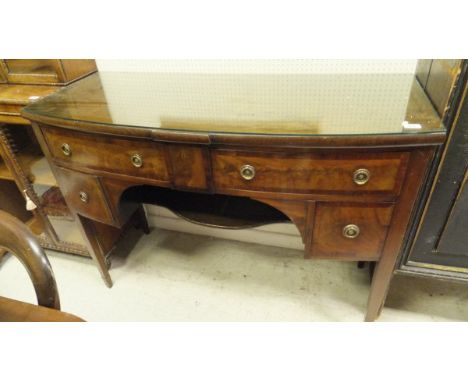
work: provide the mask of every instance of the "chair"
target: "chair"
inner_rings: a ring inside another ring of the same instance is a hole
[[[60,311],[60,301],[54,275],[49,262],[43,250],[38,243],[34,235],[26,225],[16,218],[4,211],[0,211],[0,253],[8,252],[16,256],[26,268],[33,283],[37,298],[38,306],[6,298],[0,296],[0,321],[84,321],[78,317]]]

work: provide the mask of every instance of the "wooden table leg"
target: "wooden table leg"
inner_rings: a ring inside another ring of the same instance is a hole
[[[429,148],[426,149],[422,148],[412,152],[407,171],[405,186],[401,191],[399,203],[397,203],[393,212],[391,228],[388,233],[380,261],[377,264],[374,273],[368,303],[365,321],[375,321],[379,316],[386,298],[397,261],[402,248],[412,212],[422,184],[422,180],[426,177],[429,163],[434,155],[434,150]]]
[[[105,283],[107,287],[111,288],[113,284],[108,268],[108,263],[106,260],[106,254],[100,242],[93,225],[91,221],[79,215],[76,215],[79,227],[81,228],[83,235],[87,243],[88,250],[97,266]]]
[[[393,274],[394,266],[394,262],[388,261],[381,261],[377,263],[374,273],[372,281],[365,320],[367,322],[375,321],[379,316],[383,307]]]

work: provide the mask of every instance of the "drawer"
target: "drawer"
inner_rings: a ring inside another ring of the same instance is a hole
[[[162,145],[154,142],[142,140],[130,140],[99,135],[82,133],[65,129],[43,128],[43,132],[52,156],[60,161],[62,165],[67,163],[76,166],[139,177],[161,180],[168,180],[168,174]]]
[[[409,153],[401,152],[350,154],[348,153],[339,154],[319,153],[293,154],[269,153],[251,153],[217,150],[212,153],[214,183],[217,190],[230,189],[253,190],[263,191],[309,193],[318,192],[377,192],[397,195],[400,191]]]
[[[98,178],[94,176],[81,173],[62,168],[56,167],[56,175],[60,188],[69,207],[77,213],[83,216],[106,224],[113,225],[114,220],[102,187]]]
[[[336,203],[317,203],[316,207],[310,251],[311,257],[315,257],[355,261],[364,260],[378,260],[383,246],[392,217],[393,205],[388,203],[376,204]]]

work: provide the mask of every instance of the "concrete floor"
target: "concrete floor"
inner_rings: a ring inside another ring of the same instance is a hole
[[[53,252],[47,252],[57,280],[63,310],[77,315],[89,321],[363,321],[369,288],[368,269],[358,269],[355,263],[319,260],[302,260],[302,251],[211,238],[157,229],[153,229],[150,235],[141,237],[134,232],[115,255],[111,271],[114,285],[111,289],[106,288],[91,260]],[[468,284],[457,284],[427,279],[396,276],[380,321],[463,321],[468,319]],[[35,303],[34,291],[25,270],[15,257],[7,256],[0,265],[0,295]]]

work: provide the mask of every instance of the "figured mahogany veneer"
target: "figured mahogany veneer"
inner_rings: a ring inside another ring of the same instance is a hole
[[[304,243],[306,258],[377,262],[371,288],[366,319],[374,320],[381,310],[415,205],[435,152],[445,139],[445,131],[440,119],[412,73],[286,73],[135,73],[102,72],[88,77],[45,99],[31,104],[21,112],[23,116],[33,121],[34,131],[49,161],[71,211],[77,218],[91,253],[107,285],[112,285],[101,236],[106,231],[111,239],[135,218],[143,215],[142,201],[168,206],[181,216],[198,223],[231,228],[289,219],[297,226]],[[256,215],[259,204],[268,220]]]
[[[247,136],[242,140],[236,135],[191,134],[147,131],[140,129],[118,127],[113,135],[109,126],[80,128],[71,123],[62,122],[56,126],[34,123],[35,132],[42,147],[50,161],[59,185],[70,208],[78,217],[89,240],[93,255],[107,284],[112,285],[102,249],[93,236],[100,234],[89,228],[89,219],[120,229],[140,210],[138,202],[122,200],[122,194],[132,186],[150,185],[187,191],[248,197],[276,208],[289,218],[298,228],[305,246],[305,257],[354,261],[378,261],[368,307],[367,320],[374,320],[379,314],[415,201],[438,142],[442,141],[443,135],[429,135],[427,140],[401,136],[394,138],[345,137],[332,139],[312,137],[296,142],[289,137]],[[358,227],[359,233],[355,238],[346,237],[344,230],[346,226]],[[359,170],[365,170],[369,176],[363,184],[356,182],[355,173]],[[132,158],[135,154],[142,160],[135,163]],[[249,172],[242,172],[245,166],[249,167]]]
[[[215,150],[212,152],[214,181],[216,190],[238,189],[279,192],[311,193],[324,191],[335,192],[384,192],[389,194],[398,195],[408,156],[407,152],[400,152],[357,154],[321,152],[312,152],[300,154],[292,153],[247,152]],[[362,168],[367,169],[372,176],[366,184],[358,185],[353,180],[353,175],[355,171]],[[239,170],[243,165],[251,165],[255,170],[255,177],[250,180],[243,179]]]
[[[311,248],[309,253],[313,256],[332,258],[342,260],[376,261],[380,258],[381,252],[391,220],[393,208],[393,204],[372,204],[362,205],[358,203],[318,203],[315,214]],[[360,230],[357,236],[353,238],[348,238],[343,235],[343,229],[349,224],[355,224]]]
[[[61,186],[62,193],[70,208],[71,208],[81,215],[106,224],[115,225],[115,220],[111,212],[102,186],[98,177],[92,176],[63,168],[57,167],[55,174]]]
[[[44,135],[50,149],[51,155],[59,162],[72,167],[78,167],[146,178],[161,180],[168,180],[168,174],[162,145],[149,141],[124,139],[102,136],[96,137],[95,135],[78,133],[72,131],[53,129],[46,129]],[[131,159],[133,155],[138,155],[142,158],[142,163],[141,167],[135,167]],[[62,144],[67,144],[70,150],[70,155],[65,155],[62,149]]]

